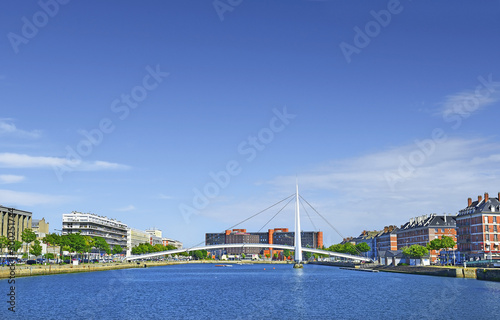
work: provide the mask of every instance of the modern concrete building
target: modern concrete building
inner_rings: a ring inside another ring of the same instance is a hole
[[[32,212],[11,208],[5,207],[0,205],[0,236],[4,236],[13,241],[22,241],[21,236],[22,232],[26,229],[30,229],[32,225]],[[26,245],[21,250],[26,253]],[[3,248],[3,252],[7,252],[7,248]]]
[[[465,260],[469,261],[473,260],[500,259],[500,192],[497,198],[490,198],[488,193],[484,193],[484,198],[480,195],[475,202],[468,198],[467,207],[459,211],[456,220],[458,231],[458,250],[465,256]]]
[[[49,234],[49,223],[45,221],[44,217],[41,219],[32,219],[32,223],[31,227],[32,231],[36,233],[37,239],[41,242],[42,250],[42,254],[46,254],[48,252],[47,249],[47,244],[43,243],[42,240],[45,236]],[[50,249],[50,253],[57,253],[56,248],[52,247]]]
[[[452,238],[456,243],[457,239],[456,236],[457,232],[456,221],[456,216],[444,215],[439,216],[435,214],[430,214],[412,218],[397,231],[397,249],[417,244],[422,246],[426,246],[432,240],[440,238],[444,235]],[[436,262],[439,253],[432,249],[429,254],[431,262]]]
[[[125,251],[127,246],[127,225],[119,221],[104,216],[100,216],[90,213],[82,213],[74,211],[71,214],[62,214],[63,222],[62,234],[80,233],[81,235],[95,237],[102,237],[109,245],[111,249],[116,245],[121,246]]]
[[[149,243],[153,246],[158,244],[163,245],[162,235],[162,231],[158,229],[154,228],[144,231],[150,235],[150,238]]]
[[[163,237],[162,240],[163,246],[172,245],[176,247],[177,249],[181,249],[183,247],[183,243],[177,240],[172,239]]]
[[[151,235],[148,232],[132,228],[127,228],[127,246],[126,255],[129,256],[133,253],[131,253],[132,248],[133,248],[143,243],[150,243],[150,239]]]

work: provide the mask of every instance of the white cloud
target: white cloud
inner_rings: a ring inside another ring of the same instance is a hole
[[[70,198],[65,196],[57,196],[46,194],[26,192],[22,192],[14,191],[10,190],[0,189],[0,204],[6,206],[19,206],[17,207],[32,206],[50,204],[58,204],[66,202],[70,200]]]
[[[115,211],[124,212],[132,211],[136,209],[137,208],[133,205],[128,205],[128,206],[116,209],[115,210]]]
[[[10,153],[0,153],[0,167],[7,168],[52,168],[56,167],[63,168],[68,168],[68,170],[79,171],[89,171],[112,170],[121,170],[130,169],[130,167],[126,165],[102,161],[84,161],[78,160],[74,161],[66,158],[37,156],[32,156],[24,154]]]
[[[500,190],[500,144],[478,139],[451,139],[436,145],[434,149],[418,166],[408,167],[408,175],[402,176],[392,187],[387,178],[387,172],[397,173],[404,162],[414,151],[419,150],[416,144],[403,146],[365,155],[360,157],[335,161],[319,166],[315,169],[298,175],[299,191],[319,212],[345,236],[356,236],[364,230],[380,229],[387,225],[400,225],[406,222],[409,218],[425,214],[435,213],[439,214],[448,213],[454,214],[466,206],[467,198],[486,192],[495,197]],[[227,203],[220,204],[213,202],[204,210],[199,213],[205,217],[228,225],[242,220],[289,195],[294,191],[296,175],[277,177],[268,181],[258,188],[262,190],[266,185],[272,187],[260,198],[235,199]],[[340,237],[308,207],[308,212],[316,225],[325,232],[325,243],[332,243],[340,241]],[[293,213],[285,215],[281,214],[263,230],[286,225],[293,229]],[[267,214],[264,218],[259,215],[256,222],[250,221],[241,226],[251,230],[261,227],[272,215]],[[313,230],[306,213],[302,211],[303,230]],[[280,208],[274,208],[274,214]]]
[[[14,175],[0,175],[0,184],[4,184],[17,183],[22,181],[26,178],[24,176]]]
[[[493,81],[490,74],[487,79],[483,77],[478,77],[479,84],[475,90],[466,90],[447,96],[438,113],[439,114],[446,118],[452,115],[457,115],[465,118],[469,116],[474,112],[494,103],[500,101],[500,82]]]
[[[166,195],[161,193],[159,196],[159,199],[166,200],[170,200],[174,198],[171,196]]]
[[[12,119],[5,118],[1,119],[0,117],[0,136],[10,136],[22,138],[37,139],[41,137],[41,131],[39,130],[26,131],[17,128]]]

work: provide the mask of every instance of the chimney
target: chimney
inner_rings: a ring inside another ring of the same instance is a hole
[[[482,200],[482,196],[480,194],[478,197],[478,202],[479,204]]]
[[[486,203],[487,202],[489,198],[489,194],[488,193],[484,193],[484,198]]]
[[[446,217],[446,213],[444,213],[444,220],[445,224],[447,221]]]
[[[469,208],[472,204],[472,199],[470,198],[468,198],[468,206]],[[499,193],[499,198],[500,196],[500,191]]]

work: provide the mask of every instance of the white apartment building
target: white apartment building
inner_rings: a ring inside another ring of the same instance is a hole
[[[62,235],[81,232],[81,235],[95,237],[102,237],[109,245],[111,249],[116,245],[120,246],[125,250],[127,246],[127,225],[119,221],[104,216],[100,216],[90,213],[84,213],[73,211],[71,214],[62,214],[63,222]]]

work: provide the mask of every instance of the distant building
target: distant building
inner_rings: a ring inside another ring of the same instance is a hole
[[[144,231],[150,235],[149,243],[154,246],[158,244],[163,245],[162,235],[162,231],[158,229],[155,228]]]
[[[177,249],[181,249],[183,247],[183,243],[177,240],[172,239],[163,237],[162,240],[163,246],[172,245],[176,247]]]
[[[36,233],[37,239],[41,242],[42,250],[42,254],[46,254],[47,252],[47,244],[43,243],[42,240],[45,236],[49,234],[49,224],[50,223],[46,222],[44,218],[40,219],[32,219],[32,223],[31,227],[32,231]],[[50,253],[52,253],[56,254],[59,247],[55,248],[56,247],[51,247],[50,249]]]
[[[141,230],[131,228],[127,228],[127,246],[126,255],[129,256],[133,253],[131,253],[132,248],[144,243],[150,243],[150,240],[151,234]]]
[[[211,245],[231,243],[249,243],[272,244],[277,244],[294,246],[294,232],[289,232],[289,228],[277,228],[273,229],[270,229],[266,232],[247,232],[246,229],[239,229],[227,230],[223,233],[206,233],[205,245]],[[303,247],[317,248],[323,246],[323,234],[321,231],[317,232],[313,232],[301,231],[301,243]],[[281,250],[266,249],[258,248],[246,248],[243,250],[240,248],[232,248],[226,252],[236,252],[245,253],[244,251],[259,253],[263,254],[272,253],[280,253]],[[229,241],[233,241],[233,236],[238,234],[242,234],[252,236],[250,237],[237,238],[242,241],[251,241],[249,242],[227,242]]]
[[[458,230],[458,250],[465,255],[465,260],[500,259],[500,234],[500,192],[497,198],[490,198],[488,193],[484,193],[484,200],[480,194],[477,200],[473,202],[471,198],[468,198],[467,207],[459,211],[456,219]]]
[[[0,205],[0,236],[6,236],[9,240],[20,241],[22,242],[21,236],[22,232],[26,229],[30,229],[32,225],[32,213],[30,212],[13,208],[8,208]],[[1,250],[7,253],[7,247]],[[27,252],[25,245],[24,251]]]
[[[444,215],[439,216],[435,214],[430,214],[412,218],[397,231],[397,248],[399,249],[416,244],[423,246],[425,246],[432,240],[440,238],[444,235],[452,238],[456,243],[457,239],[456,236],[457,232],[456,221],[456,217]],[[430,250],[430,256],[431,262],[436,262],[439,253],[434,250]]]
[[[385,226],[381,232],[375,236],[375,243],[377,250],[376,257],[380,256],[382,251],[397,251],[398,247],[397,243],[398,239],[397,233],[398,229],[396,226],[393,225],[389,226]]]
[[[63,222],[62,234],[79,233],[84,236],[97,237],[102,237],[109,245],[111,249],[116,245],[121,246],[125,251],[127,247],[127,225],[119,221],[107,217],[89,213],[74,212],[62,215]]]
[[[352,238],[347,240],[355,245],[356,245],[360,243],[366,243],[370,248],[370,250],[364,254],[367,257],[373,259],[371,260],[376,260],[377,258],[377,236],[382,232],[380,231],[368,231],[364,230],[357,238]]]

